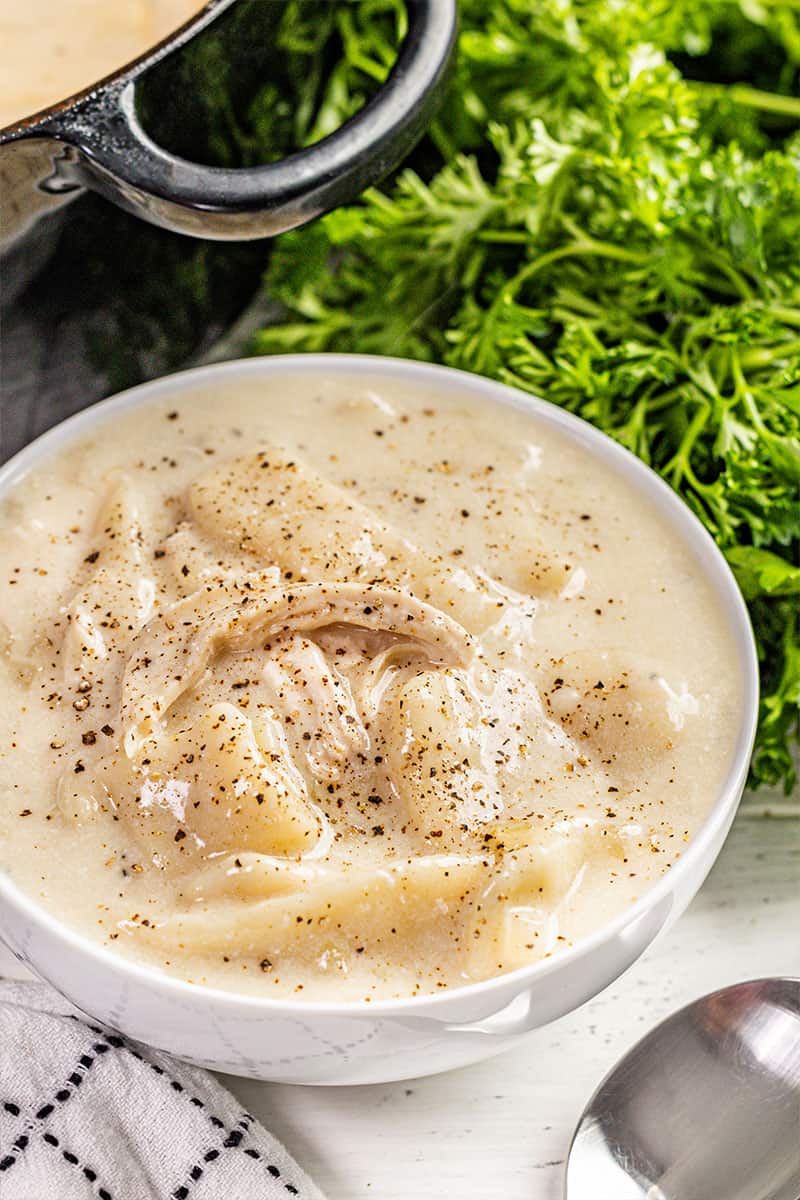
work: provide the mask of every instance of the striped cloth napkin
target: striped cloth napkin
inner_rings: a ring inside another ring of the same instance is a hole
[[[85,1021],[46,984],[0,979],[0,1200],[261,1200],[323,1200],[322,1194],[282,1147],[211,1075]]]

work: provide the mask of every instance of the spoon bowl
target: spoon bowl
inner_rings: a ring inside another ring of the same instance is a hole
[[[599,1086],[586,1108],[574,1136],[567,1164],[565,1200],[800,1200],[800,978],[751,980],[707,995],[669,1017],[634,1046]]]

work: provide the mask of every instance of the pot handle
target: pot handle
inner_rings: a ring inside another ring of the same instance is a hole
[[[54,137],[71,148],[59,161],[59,190],[84,185],[151,223],[185,234],[220,240],[246,240],[270,236],[295,228],[350,200],[391,171],[419,139],[435,109],[454,49],[457,25],[455,0],[406,0],[409,16],[408,31],[387,81],[361,111],[325,139],[276,163],[246,168],[221,168],[190,162],[159,147],[140,126],[135,107],[135,77],[115,81],[38,126],[35,133]]]

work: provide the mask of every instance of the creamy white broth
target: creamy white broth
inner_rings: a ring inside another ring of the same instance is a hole
[[[559,952],[630,904],[679,857],[714,801],[730,761],[740,712],[740,675],[731,631],[690,552],[649,502],[583,448],[532,414],[397,380],[295,375],[196,387],[191,394],[116,416],[29,475],[6,500],[0,524],[0,616],[4,629],[0,863],[23,888],[67,922],[121,954],[144,960],[190,981],[244,992],[315,999],[355,999],[417,994],[485,978]]]
[[[4,49],[0,88],[0,127],[52,105],[84,89],[147,51],[205,6],[201,0],[35,0],[0,0],[0,42]]]

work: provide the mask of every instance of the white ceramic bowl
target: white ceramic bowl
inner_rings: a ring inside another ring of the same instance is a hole
[[[712,802],[707,819],[679,860],[639,901],[572,949],[508,974],[430,996],[374,1002],[315,1003],[247,997],[193,985],[114,955],[63,924],[0,874],[0,933],[18,957],[86,1014],[126,1035],[200,1065],[260,1079],[312,1084],[374,1083],[426,1075],[476,1061],[509,1047],[524,1034],[576,1008],[614,981],[686,907],[707,876],[726,837],[744,786],[756,723],[758,686],[756,654],[747,612],[726,562],[693,514],[653,472],[620,446],[584,422],[547,403],[478,376],[422,363],[363,356],[303,355],[238,361],[184,372],[127,391],[78,414],[34,442],[0,470],[0,495],[6,493],[26,472],[92,428],[111,422],[119,412],[165,397],[183,398],[197,385],[211,382],[222,391],[226,385],[293,372],[369,374],[411,381],[498,404],[526,408],[611,466],[649,498],[686,543],[719,599],[720,610],[733,629],[743,677],[743,697],[735,752],[725,783]]]

